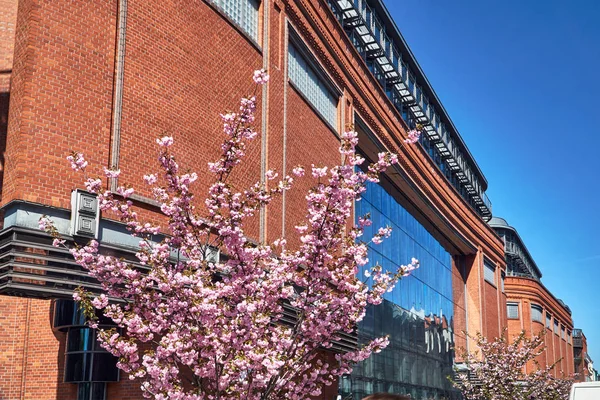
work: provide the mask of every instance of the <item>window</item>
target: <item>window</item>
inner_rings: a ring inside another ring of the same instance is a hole
[[[561,338],[564,340],[566,340],[566,330],[564,326],[561,326]]]
[[[213,4],[214,4],[220,9],[236,24],[256,42],[258,41],[259,0],[211,0]]]
[[[554,333],[558,335],[559,333],[559,324],[557,320],[555,318],[554,323]]]
[[[547,311],[546,316],[546,328],[551,329],[552,325],[551,318],[552,320],[551,313],[550,315]]]
[[[484,264],[484,279],[494,285],[496,285],[495,278],[495,267],[492,263],[485,259]]]
[[[519,304],[517,303],[507,303],[507,318],[510,319],[519,319]]]
[[[501,290],[504,294],[505,290],[505,278],[506,276],[504,272],[502,272],[501,275]]]
[[[96,330],[88,327],[70,327],[67,333],[66,356],[64,381],[74,383],[101,382],[118,381],[118,370],[116,367],[117,358],[100,346],[96,339]]]
[[[105,382],[87,382],[83,383],[78,383],[78,391],[77,400],[105,400],[106,384]]]
[[[567,342],[570,344],[572,344],[572,333],[569,329],[567,332]]]
[[[541,322],[539,323],[543,322],[543,310],[541,306],[533,304],[531,304],[531,315],[532,321]]]
[[[335,129],[337,126],[337,110],[338,98],[333,94],[329,84],[320,76],[316,67],[316,63],[311,61],[307,55],[295,44],[290,42],[288,48],[288,74],[290,80],[306,99],[326,121]]]

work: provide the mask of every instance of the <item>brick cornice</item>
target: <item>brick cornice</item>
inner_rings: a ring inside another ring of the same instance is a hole
[[[505,282],[505,291],[509,300],[515,300],[526,299],[532,301],[548,310],[552,315],[556,317],[570,329],[573,329],[573,324],[572,317],[553,294],[542,284],[536,280],[523,277],[513,277],[507,276]]]

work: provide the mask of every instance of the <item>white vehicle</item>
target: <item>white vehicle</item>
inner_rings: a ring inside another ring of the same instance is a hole
[[[589,382],[577,383],[573,384],[570,394],[569,400],[600,400],[600,381],[593,382]]]

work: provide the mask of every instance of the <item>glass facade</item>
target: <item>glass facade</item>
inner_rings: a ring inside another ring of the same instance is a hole
[[[359,339],[363,341],[386,335],[390,336],[390,345],[383,351],[358,364],[351,375],[341,379],[340,386],[343,397],[351,395],[352,399],[359,400],[369,394],[377,392],[390,392],[410,395],[416,399],[449,399],[458,398],[446,377],[452,374],[453,354],[453,323],[454,307],[452,289],[452,257],[431,234],[380,185],[369,183],[363,199],[356,203],[356,218],[369,213],[373,222],[372,226],[365,229],[365,238],[370,238],[379,227],[390,225],[393,229],[392,236],[379,245],[369,245],[369,267],[377,263],[387,270],[395,270],[399,264],[408,264],[413,256],[421,261],[421,267],[399,282],[391,293],[387,292],[381,305],[368,308],[365,318],[359,326]],[[358,272],[364,277],[365,267]]]

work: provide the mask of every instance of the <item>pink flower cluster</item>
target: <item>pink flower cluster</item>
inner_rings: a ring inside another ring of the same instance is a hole
[[[269,76],[264,69],[260,69],[262,70],[256,70],[253,75],[253,79],[256,84],[261,85],[265,84],[269,81]]]
[[[541,365],[536,359],[544,350],[544,332],[529,339],[524,331],[510,342],[506,336],[506,329],[500,337],[493,340],[489,340],[481,334],[472,337],[479,351],[471,353],[463,352],[462,357],[466,362],[466,369],[458,370],[452,383],[456,388],[460,390],[466,400],[568,400],[573,376],[565,376],[561,371],[556,378],[554,371],[556,364],[548,365]]]
[[[422,131],[414,129],[408,132],[408,136],[407,139],[404,140],[404,143],[414,144],[414,143],[418,142],[419,139]]]
[[[82,153],[78,153],[74,152],[72,154],[67,157],[67,159],[70,163],[73,170],[78,171],[83,170],[87,167],[88,163],[84,158]]]
[[[229,176],[245,155],[246,142],[258,136],[251,126],[256,106],[256,97],[241,99],[239,111],[221,115],[225,137],[219,158],[208,166],[214,178],[203,203],[196,202],[191,190],[198,177],[195,173],[182,173],[170,150],[174,140],[168,136],[158,140],[161,172],[144,177],[168,222],[162,227],[139,221],[130,198],[134,189],[119,187],[117,197],[110,191],[101,192],[101,180],[88,180],[85,187],[98,195],[101,211],[113,211],[140,240],[136,264],[102,253],[96,241],[71,251],[76,261],[100,282],[105,293],[99,296],[78,292],[76,298],[89,308],[100,310],[117,324],[121,331],[102,329],[99,336],[103,347],[119,358],[119,368],[140,379],[146,398],[188,400],[213,399],[231,400],[302,399],[320,394],[323,386],[332,384],[339,375],[350,372],[353,364],[384,348],[388,342],[387,338],[376,339],[357,350],[337,355],[335,363],[326,363],[319,359],[320,351],[331,348],[343,333],[352,333],[363,317],[368,303],[377,304],[398,279],[418,266],[417,259],[393,272],[383,272],[380,267],[373,267],[373,286],[371,290],[357,275],[358,268],[368,263],[366,243],[359,240],[370,221],[368,216],[361,217],[357,226],[349,228],[355,202],[365,190],[366,181],[377,182],[381,172],[399,160],[395,154],[381,153],[365,173],[359,167],[365,160],[354,151],[359,139],[354,131],[343,132],[340,148],[343,162],[335,167],[311,166],[309,177],[315,184],[306,196],[306,219],[296,227],[300,245],[289,249],[284,238],[278,239],[272,245],[249,242],[244,230],[246,223],[292,186],[294,179],[286,175],[278,181],[276,171],[267,171],[265,180],[239,192],[229,181]],[[372,240],[378,244],[391,234],[391,228],[381,228]],[[255,71],[254,81],[262,85],[269,80],[266,71]],[[292,170],[294,176],[302,177],[306,171],[301,165]],[[159,231],[168,234],[160,243],[151,240]],[[106,169],[105,177],[118,177],[118,171]],[[79,166],[86,164],[81,155],[71,160]],[[227,257],[221,260],[212,257],[218,250]],[[49,222],[44,219],[39,226],[46,229]],[[110,304],[109,298],[124,300]]]

